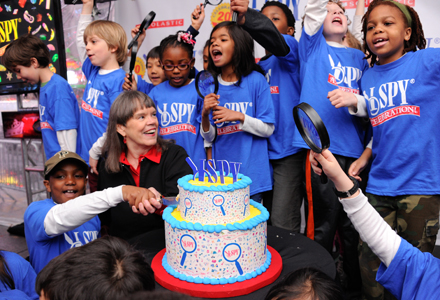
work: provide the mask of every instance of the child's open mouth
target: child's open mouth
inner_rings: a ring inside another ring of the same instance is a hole
[[[212,51],[211,55],[214,62],[218,62],[221,58],[222,57],[222,53],[219,50],[215,49],[213,50]]]
[[[389,41],[386,39],[381,38],[377,38],[373,40],[373,45],[376,47],[380,47],[386,44]]]
[[[70,190],[66,190],[62,192],[66,195],[66,196],[70,198],[72,197],[76,197],[76,195],[78,191],[76,190],[68,189]]]
[[[332,23],[340,23],[338,24],[342,25],[342,19],[338,17],[337,17],[333,19]]]

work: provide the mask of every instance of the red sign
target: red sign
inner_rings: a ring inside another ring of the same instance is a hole
[[[175,19],[171,20],[155,21],[150,25],[149,29],[156,28],[175,27],[184,26],[184,19]]]

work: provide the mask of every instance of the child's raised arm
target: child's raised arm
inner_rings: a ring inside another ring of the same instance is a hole
[[[129,203],[135,213],[141,213],[145,215],[152,213],[163,205],[157,201],[157,191],[133,186],[126,185],[108,189],[81,196],[61,204],[56,205],[49,210],[44,220],[44,227],[45,231],[48,236],[56,236],[74,229],[95,217],[99,214],[119,204],[120,202],[125,201]]]
[[[239,23],[252,37],[256,41],[267,51],[276,56],[286,56],[290,51],[290,49],[281,33],[278,30],[270,19],[261,13],[249,8],[248,9],[249,2],[248,0],[244,1],[232,0],[231,5],[240,13],[245,10],[245,13],[242,19],[238,18]]]
[[[92,22],[92,18],[91,14],[93,9],[93,0],[83,0],[82,10],[81,13],[80,18],[78,22],[76,40],[77,48],[80,60],[83,64],[87,56],[87,54],[86,49],[84,41],[84,32],[87,26]]]
[[[197,5],[191,15],[191,26],[197,31],[199,31],[204,21],[205,15],[205,9],[203,3],[200,3],[200,5]]]
[[[359,233],[362,240],[368,244],[368,245],[384,264],[388,267],[395,256],[400,245],[401,239],[384,220],[374,208],[369,203],[367,197],[363,195],[359,189],[355,194],[347,198],[339,198],[348,216]],[[353,183],[340,167],[338,162],[328,149],[319,154],[311,152],[310,159],[314,172],[320,175],[321,171],[317,164],[320,163],[324,172],[334,184],[337,191],[348,191],[353,187]]]
[[[328,2],[327,0],[308,0],[305,10],[304,23],[304,31],[310,36],[316,34],[323,24],[325,19],[327,15],[327,11],[326,7]]]

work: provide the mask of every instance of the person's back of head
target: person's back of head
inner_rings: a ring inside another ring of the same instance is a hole
[[[87,44],[87,39],[94,35],[102,39],[106,42],[109,49],[116,49],[115,53],[115,57],[120,67],[125,63],[127,56],[127,37],[125,31],[121,25],[117,23],[111,21],[103,20],[97,20],[92,22],[86,27],[83,38],[85,43]]]
[[[321,300],[340,300],[344,299],[342,290],[341,289],[334,280],[321,271],[313,268],[303,268],[289,274],[278,283],[271,288],[265,298],[265,300],[292,300],[296,299]]]
[[[19,65],[26,67],[31,67],[31,58],[35,58],[37,61],[40,68],[45,68],[49,66],[50,60],[50,56],[49,51],[46,45],[38,38],[30,34],[21,36],[17,39],[10,43],[6,48],[2,58],[2,64],[9,70],[13,72],[15,67]]]
[[[36,291],[40,294],[44,294],[45,300],[115,299],[125,296],[138,291],[145,291],[154,290],[155,284],[153,271],[140,252],[131,248],[127,242],[119,238],[107,236],[93,241],[79,248],[73,248],[55,258],[38,274],[36,282]]]
[[[175,292],[167,291],[153,291],[149,292],[137,292],[123,299],[118,299],[121,300],[194,300],[198,299],[187,295]]]

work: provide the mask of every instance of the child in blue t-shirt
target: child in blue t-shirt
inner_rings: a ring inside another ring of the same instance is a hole
[[[335,109],[326,98],[336,96],[343,96],[354,97],[360,93],[359,82],[364,71],[368,69],[368,65],[363,53],[359,50],[345,47],[342,43],[347,31],[348,20],[341,2],[334,2],[326,0],[308,0],[305,10],[303,29],[299,46],[301,93],[300,102],[305,102],[311,105],[321,117],[327,129],[331,141],[330,150],[335,154],[343,169],[347,172],[352,162],[362,155],[364,148],[364,131],[359,120],[350,114],[347,109]],[[319,243],[330,253],[332,252],[336,229],[342,237],[344,252],[343,269],[347,276],[349,291],[355,293],[360,293],[361,283],[357,252],[358,242],[358,235],[333,192],[333,182],[322,184],[320,178],[314,173],[310,171],[310,163],[306,161],[306,179],[308,216],[307,235]],[[297,147],[308,148],[300,135],[294,135],[293,146]]]
[[[237,3],[232,9],[245,11],[245,16],[239,24],[261,45],[266,49],[266,55],[257,63],[264,69],[266,78],[270,86],[275,113],[275,132],[268,138],[269,157],[273,170],[274,183],[271,216],[272,225],[295,232],[300,232],[301,218],[300,208],[304,195],[304,176],[303,167],[306,150],[292,146],[292,135],[298,134],[292,115],[293,108],[299,103],[301,87],[300,88],[298,43],[293,36],[295,31],[295,19],[292,12],[287,5],[277,1],[271,1],[264,4],[260,13],[249,8],[247,3]]]
[[[440,140],[437,134],[440,110],[436,99],[440,91],[440,49],[425,49],[426,41],[423,37],[423,28],[417,13],[413,8],[394,1],[372,1],[363,21],[364,42],[367,58],[371,58],[371,67],[361,79],[362,99],[330,99],[332,104],[336,107],[355,106],[356,116],[368,116],[373,129],[373,139],[372,150],[367,150],[368,156],[373,158],[366,191],[370,201],[392,228],[404,239],[424,252],[433,252],[438,228],[440,200],[440,185],[438,179],[440,167]],[[362,269],[363,281],[375,296],[387,294],[382,287],[373,280],[380,262],[367,245],[362,244],[361,249],[364,254],[360,260]],[[362,169],[369,159],[358,160],[358,169]]]
[[[179,30],[177,34],[168,36],[161,41],[160,46],[160,59],[162,63],[165,75],[168,80],[158,85],[148,94],[155,103],[157,107],[157,117],[159,121],[160,135],[166,139],[174,139],[177,145],[182,146],[193,160],[206,159],[204,147],[203,139],[199,133],[200,129],[202,102],[198,96],[196,90],[194,80],[189,78],[191,68],[193,68],[195,61],[193,57],[193,46],[195,42],[190,34]]]
[[[250,35],[234,22],[223,22],[216,25],[211,32],[210,41],[208,70],[219,79],[219,88],[218,95],[212,93],[205,96],[202,114],[202,134],[205,140],[212,143],[212,157],[216,160],[224,160],[241,163],[239,172],[247,175],[253,180],[250,189],[250,194],[253,200],[261,202],[263,192],[272,190],[272,176],[269,162],[268,143],[268,138],[274,131],[275,116],[273,104],[270,93],[270,88],[264,76],[263,70],[255,62],[253,55],[253,41]]]
[[[5,299],[39,299],[39,297],[35,291],[35,283],[37,275],[29,262],[16,253],[5,251],[0,251],[0,295],[5,297]],[[24,296],[19,297],[19,292],[24,292]],[[11,291],[7,298],[6,296],[6,291]]]
[[[25,233],[31,264],[37,273],[53,258],[71,248],[79,247],[100,237],[101,224],[97,215],[118,204],[123,201],[128,201],[132,207],[134,212],[148,214],[139,207],[144,206],[148,212],[155,212],[150,202],[156,207],[162,206],[155,200],[157,196],[152,192],[146,189],[130,186],[121,186],[85,195],[88,165],[80,156],[75,153],[62,150],[46,161],[44,174],[45,178],[44,182],[47,192],[51,194],[51,198],[31,203],[24,213]]]
[[[83,96],[81,107],[80,126],[82,130],[80,135],[81,147],[78,152],[85,161],[89,160],[89,151],[95,141],[106,131],[110,107],[113,102],[122,91],[122,86],[124,81],[125,73],[120,67],[123,65],[126,59],[127,39],[124,29],[118,24],[114,22],[102,20],[95,21],[91,23],[92,19],[91,14],[93,7],[93,0],[84,0],[77,30],[77,46],[81,61],[83,62],[82,70],[87,80],[87,84]],[[97,175],[89,172],[88,177],[91,192],[96,191],[97,185]]]
[[[37,37],[30,35],[23,35],[8,45],[2,58],[4,66],[11,71],[16,73],[18,79],[34,84],[40,83],[39,105],[40,123],[45,154],[48,159],[61,150],[67,150],[75,152],[80,148],[77,142],[80,117],[78,103],[72,89],[66,80],[57,74],[54,74],[49,68],[50,62],[49,51],[46,45]]]

